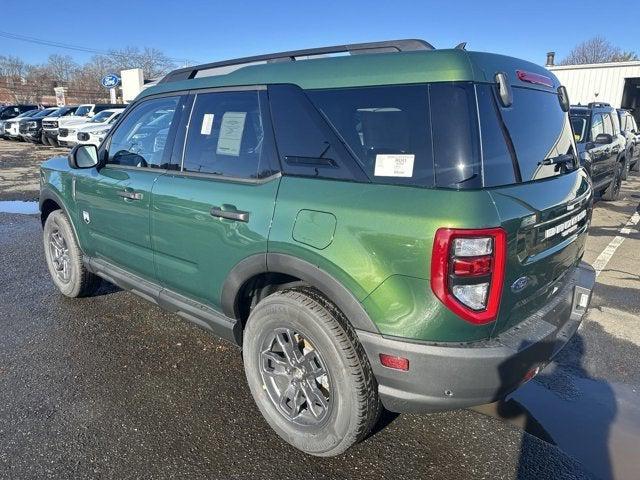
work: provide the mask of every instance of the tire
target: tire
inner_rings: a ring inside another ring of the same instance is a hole
[[[620,162],[616,162],[614,177],[609,186],[605,190],[601,198],[606,201],[614,201],[618,199],[620,195],[620,191],[622,180],[622,176],[623,164]]]
[[[52,147],[57,148],[59,147],[59,142],[58,144],[57,138],[49,138],[49,143]]]
[[[40,140],[43,145],[47,146],[51,145],[49,143],[48,137],[43,133],[42,132]]]
[[[73,298],[89,296],[97,290],[101,283],[101,279],[87,270],[82,261],[82,253],[77,243],[73,229],[67,217],[62,210],[55,210],[47,217],[43,231],[43,237],[46,262],[53,282],[63,295]]]
[[[377,385],[367,358],[353,328],[339,310],[314,289],[298,288],[274,293],[260,302],[251,313],[244,333],[243,356],[247,380],[254,399],[264,418],[280,437],[299,450],[312,455],[326,457],[338,455],[370,434],[378,419],[382,408],[377,392]],[[296,357],[299,361],[289,362],[291,356]]]
[[[640,159],[639,159],[631,166],[630,170],[634,172],[640,172]]]
[[[621,162],[623,165],[621,176],[621,180],[626,181],[628,177],[628,173],[630,169],[630,167],[626,160],[625,160]]]

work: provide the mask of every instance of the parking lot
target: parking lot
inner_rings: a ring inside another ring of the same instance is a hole
[[[0,403],[0,478],[225,478],[630,478],[637,478],[637,457],[640,440],[640,253],[640,176],[633,174],[624,184],[618,202],[596,202],[585,259],[599,271],[591,309],[578,334],[554,363],[505,402],[480,408],[427,415],[384,415],[376,434],[340,457],[325,459],[306,456],[280,440],[260,416],[246,385],[239,350],[131,294],[106,285],[94,298],[71,300],[60,295],[51,282],[44,262],[39,216],[3,213],[3,201],[38,199],[38,164],[46,157],[66,151],[0,140]]]

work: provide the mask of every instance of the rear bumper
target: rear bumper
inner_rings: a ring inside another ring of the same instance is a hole
[[[564,286],[546,306],[516,326],[493,339],[479,342],[435,344],[417,343],[358,330],[358,335],[370,361],[379,386],[379,395],[386,409],[397,412],[428,412],[461,408],[493,402],[510,393],[549,363],[571,338],[577,330],[586,311],[595,279],[595,272],[591,266],[583,262],[570,274]],[[409,371],[404,372],[382,366],[379,359],[381,353],[403,357],[409,359]]]

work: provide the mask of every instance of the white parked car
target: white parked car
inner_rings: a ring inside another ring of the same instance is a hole
[[[2,122],[2,134],[4,138],[15,140],[21,140],[19,129],[19,125],[21,120],[25,118],[30,117],[38,113],[41,110],[36,109],[30,110],[17,116]]]
[[[91,143],[98,145],[101,140],[96,143],[97,139],[106,135],[106,133],[119,116],[124,110],[124,108],[115,108],[101,111],[87,121],[86,117],[83,122],[72,122],[59,126],[57,140],[60,145],[73,146],[79,143]],[[92,140],[90,132],[96,132]]]
[[[75,130],[75,126],[81,124],[85,123],[98,114],[98,113],[108,109],[121,108],[121,105],[107,104],[82,104],[76,107],[72,115],[64,116],[43,126],[46,135],[54,140],[50,143],[60,143],[58,140],[59,130],[68,128]],[[75,144],[75,131],[73,136],[71,139],[67,139],[70,143],[68,144]]]

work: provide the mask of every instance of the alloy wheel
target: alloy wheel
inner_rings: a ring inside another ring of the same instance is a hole
[[[331,386],[328,369],[321,355],[307,336],[290,328],[282,327],[275,330],[265,338],[260,354],[260,371],[264,387],[277,410],[288,420],[298,425],[309,427],[320,427],[328,417],[331,409]]]
[[[71,278],[71,266],[69,250],[65,238],[57,227],[56,229],[52,230],[49,236],[49,251],[56,276],[62,283],[68,283]]]

